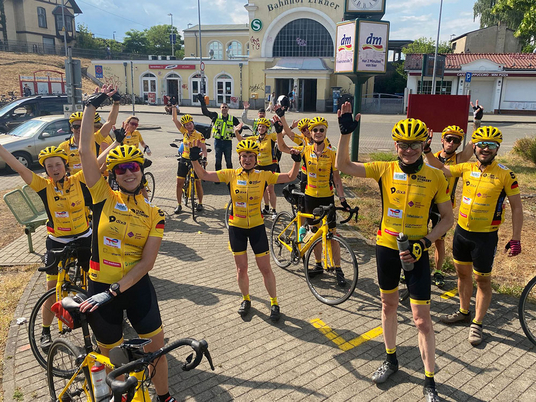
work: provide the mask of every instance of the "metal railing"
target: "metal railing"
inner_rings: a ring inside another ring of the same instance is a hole
[[[390,94],[375,93],[369,95],[363,96],[362,99],[361,111],[365,113],[382,114],[404,114],[404,97]]]

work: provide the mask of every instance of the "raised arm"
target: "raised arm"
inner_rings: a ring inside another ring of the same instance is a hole
[[[172,106],[172,120],[179,131],[181,130],[183,126],[178,118],[177,114],[178,112],[176,107],[174,106]]]
[[[362,177],[366,177],[366,172],[364,164],[350,161],[350,150],[349,145],[351,137],[351,133],[355,130],[356,125],[360,118],[360,114],[356,114],[355,119],[352,119],[352,106],[349,102],[345,102],[339,110],[338,113],[339,126],[341,131],[341,135],[338,144],[336,156],[336,167],[342,172],[353,176]]]
[[[466,162],[470,160],[474,153],[473,144],[471,140],[465,145],[465,146],[463,150],[459,153],[458,152],[456,162],[458,163],[462,163]]]
[[[244,123],[239,123],[238,125],[234,126],[234,129],[235,135],[238,141],[242,141],[244,139],[241,135],[243,124]]]
[[[284,124],[283,122],[284,120],[284,116],[281,117],[275,116],[273,118],[274,123],[274,127],[277,135],[277,146],[279,150],[283,153],[290,153],[291,149],[287,145],[284,140],[283,131],[286,124],[286,120]]]
[[[248,115],[249,103],[250,102],[244,102],[244,109],[241,117],[244,124],[252,125],[254,124],[254,120],[248,118],[247,113]]]
[[[1,145],[0,146],[0,157],[15,171],[19,174],[26,184],[31,184],[33,177],[32,171],[19,162],[15,156],[14,156]]]
[[[213,171],[207,171],[200,165],[199,161],[200,155],[200,151],[202,150],[200,141],[197,140],[192,142],[190,149],[190,159],[194,170],[199,179],[202,180],[216,182],[220,182],[217,172]]]
[[[109,135],[110,131],[117,121],[117,117],[119,112],[120,100],[120,96],[117,92],[112,97],[113,101],[112,108],[108,116],[106,121],[101,128],[101,134],[105,139]]]
[[[294,180],[297,176],[299,172],[301,163],[301,153],[297,150],[291,150],[291,155],[294,162],[291,170],[287,173],[282,173],[279,175],[276,183],[278,184],[283,183],[287,183]]]
[[[448,166],[444,164],[430,151],[426,153],[425,154],[426,162],[431,166],[432,166],[443,171],[445,177],[452,177],[449,166]],[[460,163],[462,162],[457,162]]]

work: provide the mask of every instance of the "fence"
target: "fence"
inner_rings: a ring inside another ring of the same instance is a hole
[[[362,101],[361,110],[363,113],[382,114],[404,114],[404,97],[390,94],[374,93],[374,94],[363,96]]]

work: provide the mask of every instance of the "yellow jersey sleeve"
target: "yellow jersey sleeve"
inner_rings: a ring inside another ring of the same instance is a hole
[[[108,184],[102,175],[94,186],[89,188],[94,204],[101,202],[109,198],[113,195],[113,191]]]
[[[227,184],[232,180],[235,174],[235,171],[232,169],[225,169],[217,172],[218,177],[220,182],[223,182]]]

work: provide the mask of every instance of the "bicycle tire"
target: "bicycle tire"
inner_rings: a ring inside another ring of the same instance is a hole
[[[322,243],[322,238],[317,239],[311,246],[307,253],[304,263],[305,273],[307,283],[311,291],[316,298],[323,303],[330,305],[337,305],[342,303],[348,299],[353,293],[357,284],[358,276],[358,267],[357,260],[354,253],[346,241],[338,236],[335,236],[327,241],[338,242],[340,247],[341,268],[346,284],[343,286],[339,286],[337,273],[334,267],[324,268],[323,273],[314,275],[310,273],[315,269],[314,247]]]
[[[520,297],[518,309],[519,319],[523,330],[528,339],[534,344],[536,345],[536,277],[533,277],[525,287]]]
[[[189,200],[190,199],[189,194],[189,190],[190,186],[189,185],[190,179],[189,175],[187,175],[184,182],[183,186],[183,190],[182,195],[185,207],[186,206],[188,206]]]
[[[233,204],[232,199],[230,199],[226,207],[225,214],[225,218],[224,220],[226,228],[229,229],[229,219],[231,215],[232,211],[232,206]]]
[[[144,174],[146,182],[145,188],[147,192],[149,198],[149,202],[152,202],[154,197],[155,191],[155,182],[154,175],[150,172],[145,172]]]
[[[47,382],[50,395],[53,401],[59,400],[58,396],[67,385],[70,379],[79,368],[78,357],[82,353],[77,347],[70,342],[62,339],[55,340],[50,349],[49,358],[47,364]],[[81,372],[71,384],[65,394],[63,395],[62,400],[73,402],[78,401],[92,401],[91,384],[87,369],[83,368]]]
[[[293,219],[289,212],[284,211],[279,213],[273,221],[272,227],[270,233],[270,253],[276,265],[282,268],[287,268],[292,262],[292,252],[287,249],[284,244],[291,246],[297,241],[297,229],[295,224],[289,226]]]
[[[28,338],[32,352],[41,367],[46,369],[47,363],[48,350],[42,350],[38,344],[42,328],[42,307],[49,297],[54,297],[57,289],[53,288],[44,293],[37,301],[32,310],[28,323]],[[67,331],[61,335],[58,326],[58,319],[54,316],[50,329],[51,336],[53,342],[57,339],[61,338],[71,340],[76,346],[83,347],[83,337],[81,328]],[[80,287],[70,284],[66,284],[68,295],[72,295],[81,293],[87,296],[87,292]],[[64,330],[68,327],[64,326]],[[52,315],[54,314],[50,311]]]
[[[196,194],[195,183],[196,179],[192,178],[190,180],[190,191],[189,189],[190,196],[192,215],[192,219],[195,220],[196,207]]]

